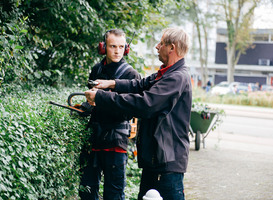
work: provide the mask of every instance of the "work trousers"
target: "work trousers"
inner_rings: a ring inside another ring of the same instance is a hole
[[[81,155],[81,160],[86,160],[81,170],[82,174],[81,178],[79,194],[82,200],[99,200],[99,185],[101,180],[102,172],[104,176],[104,181],[103,200],[125,200],[124,189],[126,185],[126,166],[128,157],[126,153],[121,153],[110,151],[94,151],[89,154]]]
[[[184,174],[182,173],[159,173],[148,170],[143,169],[142,174],[140,186],[140,192],[139,190],[138,200],[142,200],[147,191],[151,189],[156,189],[160,194],[163,199],[164,200],[184,200],[184,189],[183,182]]]

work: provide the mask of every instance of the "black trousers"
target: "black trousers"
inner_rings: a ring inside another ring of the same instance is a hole
[[[128,157],[126,153],[121,153],[110,151],[94,151],[89,154],[86,152],[82,152],[81,159],[81,163],[82,163],[80,189],[79,194],[82,200],[99,200],[99,186],[103,172],[104,178],[104,183],[103,200],[125,200],[124,189],[126,185],[126,166]]]

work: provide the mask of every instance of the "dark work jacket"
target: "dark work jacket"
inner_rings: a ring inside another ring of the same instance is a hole
[[[90,123],[93,128],[93,133],[91,136],[92,147],[97,149],[101,149],[110,148],[118,146],[126,150],[128,143],[128,134],[127,136],[121,133],[118,133],[113,129],[120,130],[122,124],[127,123],[129,126],[128,122],[132,117],[132,115],[127,115],[120,112],[118,110],[114,111],[110,108],[106,110],[103,110],[98,107],[93,108],[91,116]],[[115,75],[116,71],[121,64],[126,61],[122,58],[121,61],[117,63],[113,62],[104,66],[105,58],[100,62],[96,64],[93,68],[89,76],[89,80],[104,79],[106,80],[115,79]],[[120,79],[137,79],[135,78],[141,79],[139,74],[134,68],[128,68],[120,77]],[[98,69],[101,68],[101,70]]]
[[[159,172],[159,173],[174,172],[185,173],[187,168],[189,149],[189,136],[188,138],[191,109],[192,97],[191,80],[186,66],[184,66],[184,59],[181,59],[165,72],[159,80],[155,80],[157,73],[141,80],[116,80],[116,84],[115,91],[120,93],[111,93],[104,91],[98,91],[95,98],[95,103],[98,108],[117,110],[125,114],[131,114],[136,117],[141,118],[137,141],[139,167]]]

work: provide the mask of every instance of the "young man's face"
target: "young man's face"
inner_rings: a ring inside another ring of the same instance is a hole
[[[113,34],[109,34],[106,40],[106,58],[107,64],[110,64],[112,62],[119,62],[122,58],[124,53],[126,40],[124,36],[117,36]]]
[[[161,39],[161,40],[156,47],[157,50],[159,55],[158,54],[159,59],[162,63],[166,65],[168,63],[169,57],[169,52],[171,45],[167,45],[163,42],[164,36],[164,34]]]

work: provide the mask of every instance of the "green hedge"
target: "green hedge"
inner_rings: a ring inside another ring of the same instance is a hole
[[[87,119],[71,116],[68,110],[53,106],[46,103],[50,100],[66,104],[65,100],[72,90],[66,88],[61,90],[44,87],[39,87],[33,90],[23,90],[16,86],[11,89],[7,87],[1,89],[0,106],[0,185],[0,199],[72,199],[77,196],[79,177],[78,171],[79,167],[79,151],[89,134],[85,129]]]
[[[40,86],[35,89],[22,88],[16,85],[4,85],[0,90],[0,151],[1,155],[0,160],[0,200],[13,199],[78,199],[79,177],[79,156],[81,147],[87,142],[90,132],[85,130],[89,118],[81,118],[76,114],[71,116],[69,110],[58,107],[48,104],[49,101],[53,101],[63,104],[67,104],[66,100],[69,94],[73,92],[83,91],[87,88],[77,88],[79,87],[57,89],[47,86]],[[137,161],[132,155],[130,149],[134,150],[133,139],[129,147],[129,158],[127,168],[127,186],[125,190],[126,198],[132,200],[137,198],[139,186],[141,170],[137,167]],[[74,103],[82,102],[83,99],[79,99],[73,98]],[[102,186],[100,192],[102,195]]]

